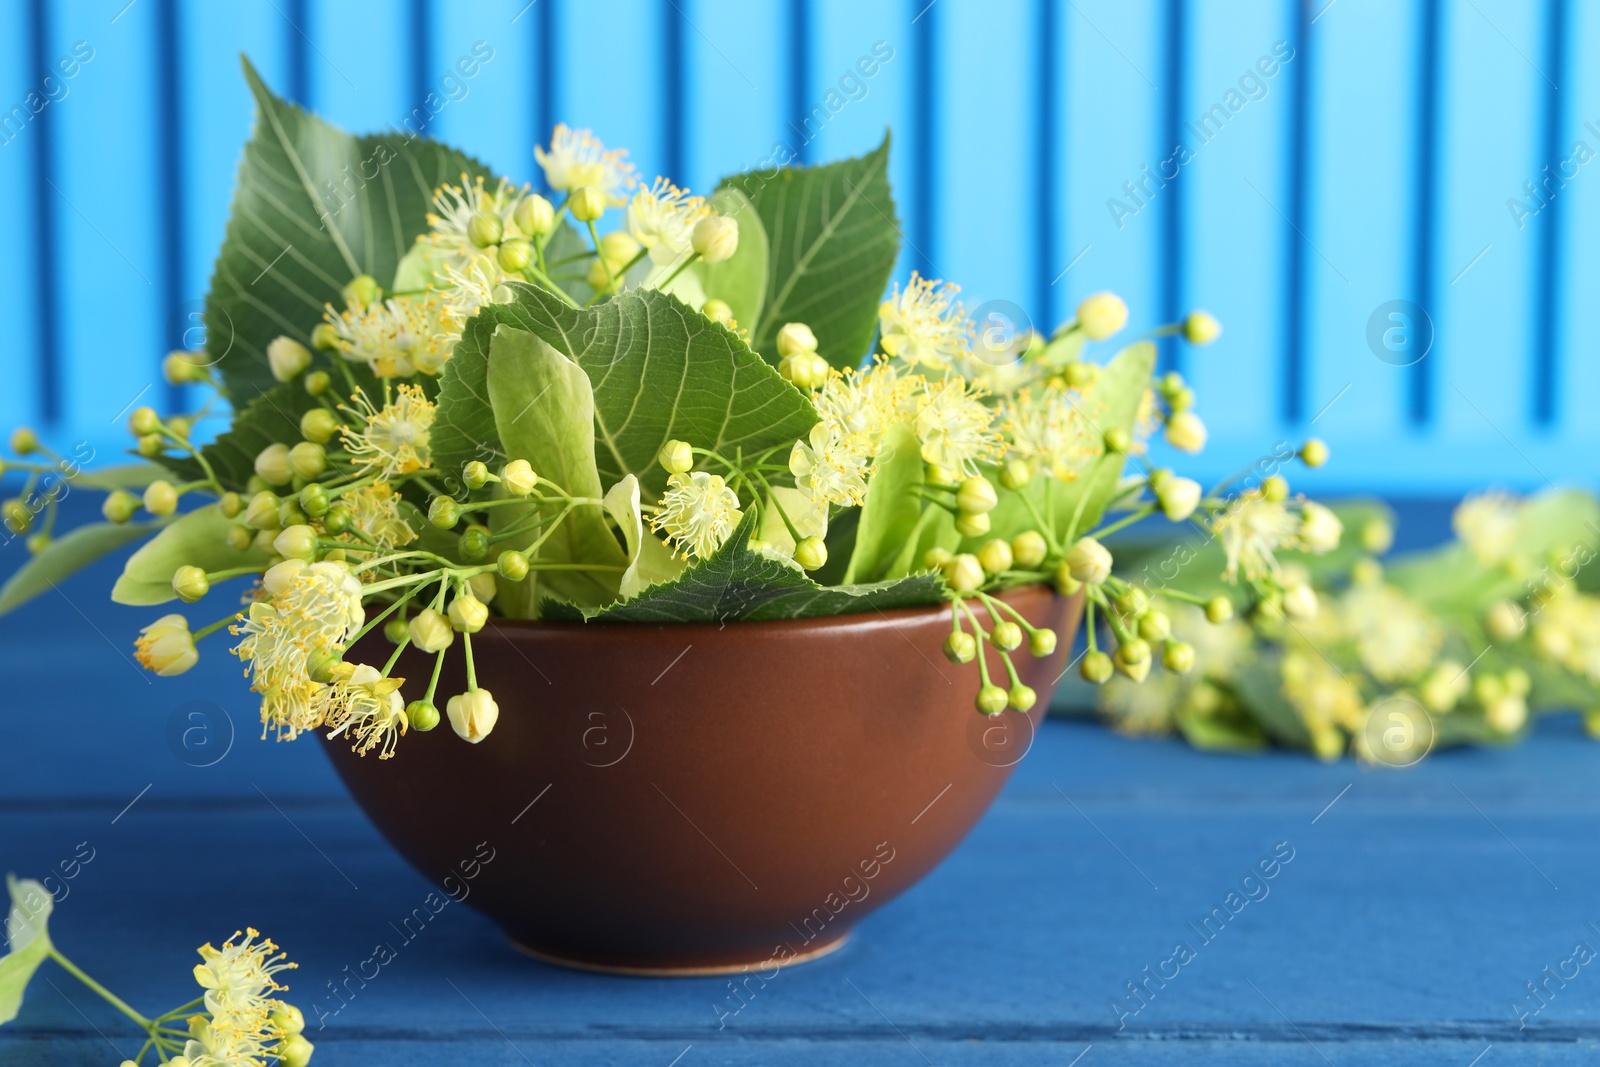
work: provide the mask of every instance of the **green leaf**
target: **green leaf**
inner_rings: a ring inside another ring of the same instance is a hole
[[[734,219],[739,227],[738,247],[733,257],[716,264],[696,263],[691,270],[699,275],[705,298],[719,299],[728,304],[736,322],[747,329],[758,324],[765,298],[769,265],[769,245],[767,233],[755,205],[738,189],[724,186],[712,195],[710,205],[718,214]]]
[[[6,924],[10,952],[0,959],[0,1025],[15,1019],[20,1009],[26,987],[37,969],[50,953],[52,946],[48,933],[48,919],[53,909],[53,898],[40,882],[30,879],[20,880],[8,874],[7,885],[12,903]]]
[[[1173,720],[1186,740],[1195,747],[1205,751],[1250,752],[1262,750],[1267,745],[1267,735],[1258,724],[1245,717],[1234,715],[1208,714],[1179,710]]]
[[[929,507],[924,512],[884,574],[886,580],[897,579],[925,569],[923,561],[929,551],[937,547],[952,552],[959,546],[962,539],[954,524],[954,516],[942,507]]]
[[[77,528],[57,539],[51,540],[42,551],[33,556],[0,587],[0,615],[6,614],[49,589],[105,555],[162,527],[164,522],[146,524],[126,524],[96,523]]]
[[[666,473],[655,459],[662,444],[675,437],[733,458],[741,450],[745,458],[804,437],[818,417],[810,402],[731,332],[666,293],[632,290],[591,309],[572,309],[554,294],[535,286],[512,283],[513,302],[485,306],[467,325],[465,335],[443,371],[438,414],[431,440],[437,466],[448,474],[458,473],[465,462],[478,458],[488,462],[505,458],[486,384],[491,359],[489,341],[500,324],[533,333],[584,369],[593,385],[597,467],[602,484],[613,484],[632,472],[646,498],[654,501],[665,488]],[[541,401],[528,417],[542,417],[550,405]]]
[[[510,459],[527,459],[539,476],[554,482],[573,497],[601,498],[603,488],[595,465],[594,400],[589,378],[579,366],[531,332],[500,326],[491,337],[487,387],[498,435]],[[594,607],[614,601],[627,559],[607,525],[603,508],[595,503],[573,507],[537,551],[540,561],[562,564],[583,563],[616,568],[613,573],[576,570],[535,572],[524,582],[511,584],[504,608],[515,617],[531,617],[540,590],[582,607]],[[563,504],[532,504],[494,508],[492,524],[497,531],[524,524],[537,513],[543,527],[559,518]],[[507,547],[525,548],[541,534],[533,529]]]
[[[258,395],[236,413],[230,428],[200,450],[224,488],[242,493],[255,471],[255,459],[262,450],[274,443],[293,445],[301,441],[300,419],[310,409],[321,406],[317,398],[310,396],[298,381],[279,385]],[[204,469],[192,456],[163,458],[163,464],[185,481],[205,478]],[[354,368],[360,382],[376,382],[365,368]],[[368,396],[382,393],[368,388]]]
[[[1274,657],[1252,661],[1234,680],[1235,692],[1248,713],[1270,737],[1284,745],[1304,750],[1311,749],[1311,736],[1298,713],[1283,695],[1279,661]]]
[[[112,591],[111,598],[116,603],[135,606],[149,606],[165,603],[176,598],[170,582],[179,566],[195,565],[210,573],[244,567],[258,567],[264,570],[268,562],[268,554],[253,545],[243,553],[228,546],[226,535],[234,521],[222,515],[219,505],[213,504],[179,516],[129,558]]]
[[[546,609],[546,617],[613,623],[669,623],[808,618],[933,605],[943,601],[944,585],[936,575],[922,575],[893,582],[827,587],[818,585],[789,561],[747,548],[756,523],[754,513],[747,513],[727,543],[710,557],[689,568],[678,579],[649,588],[632,600],[598,611],[579,614],[572,609]]]
[[[915,542],[925,503],[921,495],[925,467],[917,434],[909,424],[897,423],[886,432],[876,459],[876,470],[869,482],[850,563],[843,578],[846,583],[885,578],[905,545]],[[930,505],[929,511],[944,510]]]
[[[426,218],[435,191],[442,183],[489,175],[488,167],[459,151],[397,131],[362,137],[352,136],[272,94],[247,59],[243,70],[257,104],[258,124],[245,150],[224,241],[206,301],[207,354],[217,364],[236,407],[275,387],[266,356],[267,345],[280,334],[306,343],[326,304],[341,302],[340,291],[355,275],[370,274],[382,284],[395,277],[399,263],[428,225]]]
[[[878,148],[864,156],[819,167],[749,172],[724,179],[719,187],[738,189],[754,203],[769,241],[769,264],[761,316],[752,329],[755,349],[776,362],[776,332],[787,322],[806,322],[819,341],[819,352],[837,367],[856,367],[870,347],[877,324],[876,313],[898,253],[899,231],[887,175],[890,141],[887,134]]]
[[[631,598],[647,587],[673,579],[683,571],[685,566],[659,538],[645,529],[637,478],[630,473],[606,492],[604,508],[623,533],[627,548],[628,566],[621,579],[618,592],[623,599]]]

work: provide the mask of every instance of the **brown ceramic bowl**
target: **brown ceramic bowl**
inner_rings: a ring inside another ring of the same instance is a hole
[[[424,875],[495,920],[518,947],[553,963],[627,973],[708,974],[774,966],[822,955],[841,945],[859,920],[918,881],[947,855],[981,817],[1029,746],[1070,648],[1079,604],[1035,586],[1005,596],[1031,622],[1058,630],[1058,650],[1041,659],[1017,655],[1020,675],[1040,696],[1032,711],[989,718],[976,712],[977,664],[951,665],[940,652],[950,627],[948,607],[759,623],[599,626],[497,621],[473,638],[477,678],[501,707],[497,726],[482,743],[468,745],[447,726],[404,738],[393,760],[354,756],[340,739],[325,746],[348,788],[386,838]],[[465,689],[463,657],[453,654],[443,670],[438,703]],[[425,680],[433,658],[408,650],[395,674]],[[352,660],[382,662],[388,648],[375,642],[352,651]],[[1003,679],[1005,669],[991,650],[991,668]]]

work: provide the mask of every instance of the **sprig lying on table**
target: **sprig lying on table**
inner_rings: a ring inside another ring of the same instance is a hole
[[[1348,753],[1365,761],[1405,767],[1435,748],[1466,744],[1509,744],[1521,739],[1540,712],[1582,710],[1590,733],[1600,736],[1600,577],[1592,565],[1600,549],[1600,501],[1585,492],[1553,490],[1522,500],[1495,491],[1467,498],[1453,513],[1457,541],[1380,562],[1393,540],[1393,514],[1380,503],[1346,503],[1332,509],[1353,535],[1342,548],[1318,559],[1285,552],[1280,570],[1316,594],[1302,603],[1265,601],[1241,620],[1195,632],[1200,669],[1138,688],[1115,681],[1097,694],[1097,709],[1113,728],[1135,734],[1178,732],[1198,748],[1249,751],[1273,744],[1308,750],[1327,761]],[[1152,595],[1161,604],[1161,575],[1194,569],[1190,590],[1227,554],[1223,540],[1194,539],[1144,546],[1138,554]],[[1088,702],[1080,691],[1064,695],[1063,703]],[[1174,604],[1178,619],[1195,610]]]

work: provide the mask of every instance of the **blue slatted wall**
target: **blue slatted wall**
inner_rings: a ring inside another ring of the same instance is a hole
[[[1162,360],[1193,378],[1214,436],[1201,470],[1224,474],[1311,432],[1331,441],[1338,462],[1317,476],[1324,488],[1451,491],[1492,482],[1517,487],[1591,480],[1590,447],[1600,435],[1587,400],[1600,394],[1595,291],[1600,273],[1600,161],[1600,74],[1576,60],[1600,45],[1600,6],[1567,0],[861,0],[365,0],[15,0],[0,11],[0,189],[12,219],[9,329],[0,423],[33,422],[60,444],[88,441],[105,457],[124,445],[119,422],[133,403],[194,404],[159,381],[163,352],[198,336],[197,311],[223,231],[235,165],[253,117],[236,56],[247,50],[273,86],[356,131],[398,125],[430,91],[451,99],[426,128],[519,179],[534,178],[531,148],[558,119],[628,147],[646,177],[662,171],[705,191],[722,175],[786,158],[816,163],[863,151],[894,130],[892,173],[905,248],[899,265],[961,282],[973,307],[1049,329],[1089,292],[1110,287],[1128,298],[1138,330],[1200,305],[1225,321],[1224,339],[1208,350],[1165,344]],[[495,51],[473,80],[446,82],[447,68],[481,41]],[[1393,328],[1410,329],[1412,349],[1371,345]],[[1418,337],[1432,338],[1426,357],[1408,366]]]

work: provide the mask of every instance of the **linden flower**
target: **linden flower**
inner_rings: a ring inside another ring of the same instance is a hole
[[[993,457],[1001,444],[1001,436],[991,428],[994,413],[980,401],[981,392],[970,388],[963,378],[953,376],[926,385],[914,422],[924,461],[972,476],[978,473],[977,462]]]
[[[252,690],[262,695],[263,736],[272,728],[280,739],[293,739],[299,732],[320,726],[326,715],[329,686],[309,677],[313,666],[338,653],[363,623],[362,585],[343,562],[290,560],[272,567],[261,579],[265,599],[253,603],[241,626],[230,627],[230,632],[244,637],[232,651],[251,668]]]
[[[194,968],[195,979],[205,991],[205,1007],[220,1021],[248,1016],[272,1004],[267,994],[287,989],[275,980],[275,975],[295,967],[270,939],[255,940],[261,935],[253,927],[243,934],[237,931],[219,950],[208,943],[197,949],[203,961]],[[245,940],[236,943],[242,935]]]
[[[875,443],[891,425],[905,418],[913,400],[924,384],[920,375],[902,376],[893,364],[879,360],[865,370],[852,369],[833,374],[813,397],[813,403],[822,419],[841,436],[856,435]]]
[[[810,431],[808,441],[797,441],[790,452],[789,467],[796,480],[796,487],[816,501],[846,506],[859,506],[864,502],[867,482],[873,471],[868,442],[858,435],[842,434],[827,422],[817,422]]]
[[[384,678],[376,668],[363,664],[356,666],[347,680],[333,684],[325,724],[332,728],[327,736],[331,739],[346,733],[353,741],[352,750],[363,756],[377,747],[380,759],[392,758],[398,736],[404,735],[408,727],[404,701],[399,691],[404,679]]]
[[[1359,689],[1315,651],[1307,652],[1297,650],[1286,653],[1281,664],[1282,693],[1312,733],[1323,733],[1335,723],[1353,732],[1360,730],[1366,719],[1366,706]]]
[[[1001,407],[1002,427],[1010,441],[1012,452],[1019,458],[1029,461],[1063,481],[1073,481],[1085,466],[1100,454],[1099,434],[1079,406],[1086,400],[1077,397],[1063,385],[1055,384],[1038,389],[1024,389]]]
[[[696,223],[712,213],[703,200],[674,185],[659,176],[651,187],[638,189],[629,202],[626,215],[626,229],[639,244],[648,250],[651,261],[659,266],[676,263],[691,252],[692,233]]]
[[[142,667],[164,678],[184,673],[197,663],[199,656],[185,617],[179,614],[168,614],[140,630],[141,636],[135,641],[135,656]]]
[[[553,189],[568,192],[584,187],[593,187],[600,190],[613,205],[620,205],[623,201],[622,193],[637,184],[632,164],[625,160],[626,150],[605,150],[603,144],[588,130],[572,130],[563,124],[558,124],[553,133],[550,148],[536,147],[534,153],[545,175],[547,184]]]
[[[464,267],[448,265],[437,274],[441,285],[436,289],[440,306],[438,316],[440,331],[435,337],[436,345],[448,351],[459,341],[467,321],[486,304],[509,301],[510,293],[503,285],[506,277],[494,261],[485,257],[476,257]]]
[[[273,1054],[267,1042],[278,1035],[268,1029],[264,1012],[259,1024],[254,1018],[241,1025],[230,1025],[223,1019],[206,1020],[199,1016],[193,1016],[189,1026],[191,1037],[185,1044],[183,1056],[189,1067],[259,1067]],[[174,1057],[168,1064],[178,1062]]]
[[[435,405],[427,400],[420,386],[402,385],[396,389],[396,396],[381,409],[375,408],[364,392],[358,390],[353,397],[358,407],[349,410],[364,421],[364,429],[357,433],[344,430],[344,444],[353,462],[387,477],[410,474],[431,467],[430,428],[435,417]]]
[[[661,502],[661,508],[652,521],[652,527],[658,532],[664,532],[685,557],[702,559],[711,555],[726,542],[742,517],[737,495],[727,487],[722,476],[696,471],[685,474],[673,474],[668,479],[669,487]]]
[[[1543,657],[1558,663],[1575,674],[1586,677],[1592,682],[1600,683],[1600,600],[1577,593],[1567,584],[1544,602],[1532,634],[1535,647]]]
[[[1222,578],[1231,582],[1236,581],[1241,568],[1247,580],[1253,581],[1277,571],[1276,549],[1294,546],[1301,521],[1285,503],[1270,501],[1255,492],[1241,496],[1212,520],[1211,529],[1224,548],[1227,564]]]
[[[1355,639],[1358,654],[1367,670],[1381,682],[1399,682],[1416,678],[1432,667],[1445,639],[1444,630],[1427,612],[1391,586],[1376,584],[1354,586],[1343,599],[1340,607],[1346,629]]]
[[[351,528],[367,540],[360,542],[363,551],[373,550],[385,552],[414,541],[418,535],[401,516],[399,509],[400,496],[388,482],[381,481],[342,494],[339,501],[351,511]],[[354,543],[359,539],[353,538],[346,538]]]
[[[960,303],[953,300],[960,287],[933,280],[924,279],[913,273],[905,289],[896,288],[879,307],[880,346],[884,352],[913,366],[926,366],[935,370],[949,369],[953,361],[969,353],[973,330],[972,324]]]
[[[1517,504],[1515,498],[1501,492],[1489,492],[1467,498],[1455,510],[1452,517],[1452,528],[1481,564],[1492,565],[1508,558],[1516,548],[1517,526]]]
[[[440,341],[443,306],[438,294],[431,292],[423,295],[396,297],[335,313],[330,305],[325,317],[333,327],[341,354],[348,361],[368,364],[379,377],[408,377],[418,372],[436,374],[450,354],[450,346]]]
[[[471,239],[469,228],[474,217],[482,213],[500,217],[503,234],[508,237],[522,236],[513,219],[514,212],[525,191],[512,186],[508,179],[502,177],[494,191],[485,191],[483,176],[471,180],[463,173],[461,187],[445,183],[436,192],[433,199],[434,211],[426,215],[433,232],[418,238],[452,257],[453,265],[464,266],[472,260],[485,258],[484,250]]]

